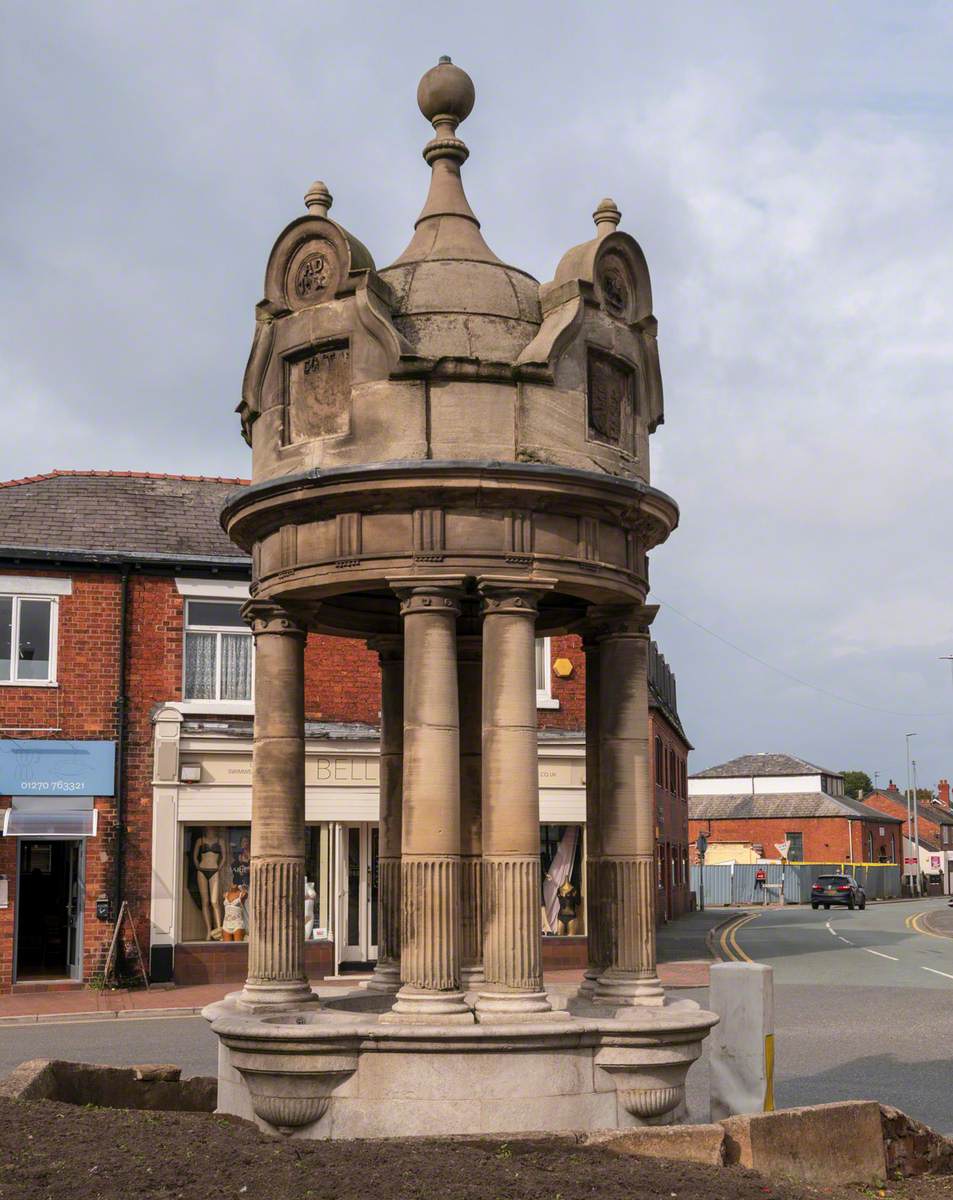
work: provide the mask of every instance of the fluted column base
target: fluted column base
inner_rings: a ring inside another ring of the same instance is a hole
[[[619,1006],[630,1005],[661,1006],[664,1002],[664,990],[657,976],[654,916],[654,858],[650,856],[616,857],[605,855],[600,866],[600,882],[607,920],[609,964],[597,981],[593,999],[596,1003]]]
[[[304,864],[300,858],[253,858],[250,873],[250,922],[248,975],[239,1002],[249,1011],[259,1011],[263,1008],[291,1007],[304,1003],[317,1003],[317,995],[311,991],[304,969]]]
[[[482,858],[475,856],[465,856],[461,861],[461,986],[466,992],[485,982],[483,957],[482,882]]]
[[[541,961],[540,900],[540,863],[538,857],[507,856],[483,859],[484,965],[486,981],[479,991],[475,1007],[478,1021],[485,1023],[546,1018],[569,1019],[568,1012],[553,1012],[543,985]]]
[[[378,864],[378,959],[371,979],[366,984],[367,990],[380,993],[391,994],[398,992],[401,985],[400,965],[401,875],[401,862],[399,858],[389,858],[379,857]]]
[[[459,926],[460,862],[457,856],[418,856],[404,856],[401,865],[401,975],[403,982],[392,1009],[379,1019],[391,1023],[473,1023],[473,1015],[460,988],[459,965]]]
[[[595,991],[597,982],[607,965],[606,956],[603,950],[604,936],[604,917],[600,900],[599,859],[591,858],[587,861],[586,872],[586,883],[587,889],[586,906],[588,963],[578,994],[582,997],[591,999]]]

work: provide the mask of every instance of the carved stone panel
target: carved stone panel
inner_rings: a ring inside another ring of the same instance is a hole
[[[307,239],[291,256],[287,269],[285,289],[289,301],[293,307],[309,306],[333,295],[340,280],[341,270],[337,250],[330,240],[323,238]]]
[[[590,349],[588,356],[588,435],[590,439],[616,446],[629,452],[634,452],[633,438],[635,401],[635,384],[634,373],[627,365],[605,353]]]
[[[344,341],[311,349],[286,361],[286,417],[285,440],[287,444],[347,433],[349,429],[351,404],[351,373],[349,344]]]

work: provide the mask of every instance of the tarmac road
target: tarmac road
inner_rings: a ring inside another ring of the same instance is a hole
[[[865,1097],[893,1104],[948,1135],[953,1129],[953,939],[930,935],[918,914],[953,916],[943,900],[871,904],[864,912],[833,908],[828,912],[798,906],[737,913],[721,935],[725,956],[769,963],[775,970],[776,1100],[779,1107]],[[35,1057],[57,1057],[119,1065],[147,1062],[178,1062],[186,1075],[216,1073],[216,1044],[206,1022],[198,1016],[174,1018],[141,1018],[0,1027],[0,1074]],[[704,1057],[689,1074],[689,1101],[693,1120],[706,1120],[707,1063]],[[706,1004],[706,989],[679,992]]]
[[[945,1133],[953,1133],[953,938],[937,936],[925,928],[924,919],[942,922],[950,915],[945,898],[871,904],[864,911],[835,907],[813,911],[807,906],[767,909],[756,914],[744,913],[720,934],[728,957],[765,963],[775,970],[776,1100],[779,1107],[846,1099],[873,1098],[896,1106]]]

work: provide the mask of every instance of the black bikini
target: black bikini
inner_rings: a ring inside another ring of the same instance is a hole
[[[223,858],[220,842],[216,841],[213,845],[206,842],[200,843],[196,850],[200,858],[206,854],[213,854],[218,855],[219,859]],[[214,868],[199,866],[196,869],[209,879],[218,874],[221,868],[221,861],[218,866]]]

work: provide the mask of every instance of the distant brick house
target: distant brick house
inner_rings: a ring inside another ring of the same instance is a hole
[[[950,783],[942,778],[937,784],[937,797],[928,803],[919,802],[917,806],[920,850],[920,871],[929,881],[945,894],[953,893],[953,812],[950,805]],[[905,847],[904,874],[913,874],[916,858],[913,833],[908,818],[908,796],[891,780],[886,788],[878,788],[864,794],[864,805],[901,820]]]
[[[790,755],[761,753],[745,755],[689,777],[689,835],[693,842],[704,831],[712,847],[725,843],[748,847],[765,859],[780,859],[779,845],[789,843],[789,861],[810,862],[898,862],[902,849],[902,821],[845,795],[843,776]]]
[[[251,635],[239,612],[250,581],[250,561],[221,531],[217,513],[241,480],[104,472],[56,472],[0,486],[0,990],[79,986],[101,970],[119,901],[128,899],[153,979],[185,982],[242,980],[247,947],[218,939],[213,895],[197,872],[199,859],[219,864],[218,889],[244,877],[249,820],[253,707]],[[308,876],[316,883],[315,928],[305,959],[312,976],[374,959],[380,674],[377,656],[361,641],[310,635],[306,650]],[[560,870],[577,889],[575,920],[545,914],[544,962],[577,966],[586,960],[584,658],[578,637],[558,637],[537,642],[537,705],[540,734],[540,852],[544,869]],[[677,916],[688,908],[687,739],[678,717],[674,675],[654,646],[650,658],[650,713],[656,800],[658,919]]]

